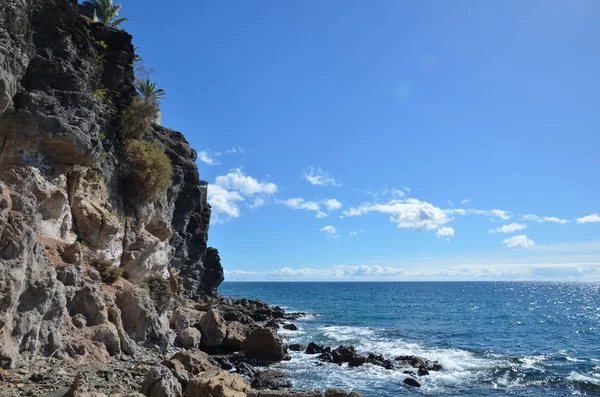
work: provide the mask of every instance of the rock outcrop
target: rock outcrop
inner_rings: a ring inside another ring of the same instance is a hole
[[[123,138],[120,134],[120,115],[135,96],[133,67],[134,53],[132,38],[126,31],[110,28],[81,16],[75,0],[3,0],[0,4],[0,368],[15,367],[24,357],[51,356],[78,361],[92,359],[105,360],[109,355],[134,354],[133,342],[171,339],[163,308],[150,308],[143,289],[136,285],[120,290],[108,284],[123,274],[136,284],[150,276],[170,280],[180,295],[195,298],[213,295],[224,277],[218,252],[206,246],[211,212],[202,188],[196,164],[196,154],[181,133],[155,125],[144,139],[156,142],[166,153],[172,165],[171,186],[150,202],[141,202],[132,196],[124,179],[127,173]]]

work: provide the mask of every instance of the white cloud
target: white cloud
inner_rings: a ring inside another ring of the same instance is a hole
[[[233,219],[238,218],[241,214],[240,207],[240,203],[252,198],[252,202],[247,206],[254,209],[266,204],[268,196],[273,194],[277,191],[277,187],[274,183],[260,182],[255,178],[246,175],[239,169],[233,169],[226,175],[217,177],[214,184],[209,184],[207,196],[208,201],[212,207],[212,212],[211,223],[224,223]]]
[[[209,184],[207,194],[207,198],[212,208],[212,212],[211,223],[224,223],[240,216],[240,209],[238,203],[245,199],[237,192],[228,190],[218,185],[213,184]]]
[[[326,233],[329,237],[333,239],[338,240],[340,236],[339,235],[337,232],[336,228],[330,225],[324,227],[319,231]]]
[[[324,204],[328,210],[329,211],[339,210],[342,206],[342,203],[335,199],[328,199],[324,201]]]
[[[548,222],[555,223],[564,224],[568,223],[568,220],[557,218],[559,217],[542,217],[535,215],[531,214],[527,214],[522,217],[523,220],[534,221],[540,223]]]
[[[364,230],[360,229],[359,229],[355,231],[352,231],[348,234],[352,237],[354,237],[358,235],[359,234],[365,233],[364,232]]]
[[[250,152],[249,150],[244,148],[240,146],[235,146],[225,151],[225,154],[240,154],[244,155]]]
[[[308,171],[303,171],[302,177],[306,179],[310,184],[318,186],[341,186],[330,174],[324,171],[320,168],[316,168],[311,167]]]
[[[322,232],[325,232],[331,234],[337,234],[337,230],[333,226],[329,225],[327,226],[326,226],[319,230]]]
[[[519,236],[514,236],[510,238],[503,240],[503,243],[508,247],[515,247],[530,248],[534,246],[535,245],[534,241],[530,240],[526,235],[517,235]]]
[[[593,223],[600,222],[600,216],[597,214],[596,213],[580,218],[579,218],[576,220],[578,224],[591,223]]]
[[[327,214],[323,212],[319,211],[316,216],[318,218],[322,218],[327,217]]]
[[[523,224],[513,223],[505,225],[504,225],[494,230],[489,230],[489,234],[496,233],[513,233],[520,230],[527,228],[527,225]]]
[[[209,165],[215,165],[220,164],[212,157],[211,157],[209,153],[205,151],[200,151],[198,154],[198,159],[203,162]]]
[[[469,203],[469,199],[464,199],[460,201],[460,204],[463,205]]]
[[[270,271],[225,270],[225,276],[227,280],[246,280],[250,281],[279,280],[325,281],[336,280],[340,281],[365,280],[455,280],[565,280],[569,279],[584,280],[600,280],[600,262],[549,263],[545,262],[535,264],[525,263],[487,264],[488,263],[433,266],[415,266],[410,268],[402,267],[366,264],[356,265],[338,265],[327,268],[295,268],[286,267]]]
[[[471,215],[482,215],[497,218],[503,221],[512,218],[512,213],[508,211],[501,210],[495,209],[491,210],[469,209],[448,209],[444,212],[448,214]]]
[[[419,230],[429,230],[436,229],[440,227],[451,220],[443,210],[429,203],[414,199],[408,199],[406,200],[393,200],[387,203],[376,204],[366,203],[343,212],[344,216],[348,217],[364,215],[370,212],[376,212],[390,214],[390,221],[397,223],[397,227],[402,228],[411,228]]]
[[[298,210],[302,210],[320,212],[320,206],[317,202],[311,201],[307,201],[302,198],[291,198],[280,202],[290,208]]]
[[[237,190],[246,196],[250,196],[256,194],[265,194],[270,195],[277,192],[277,187],[274,183],[266,182],[260,182],[256,179],[246,175],[238,168],[232,170],[226,175],[217,177],[215,183],[227,189]]]
[[[450,237],[454,236],[455,232],[455,230],[451,227],[447,227],[445,226],[440,228],[436,231],[436,235],[439,237],[445,236],[446,237]]]

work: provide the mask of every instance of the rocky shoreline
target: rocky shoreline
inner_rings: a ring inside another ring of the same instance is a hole
[[[365,356],[357,354],[353,346],[340,346],[334,349],[313,343],[306,346],[284,344],[284,338],[275,331],[280,328],[291,330],[298,329],[293,322],[307,313],[287,313],[277,306],[271,306],[255,300],[229,298],[217,295],[198,302],[181,298],[176,300],[177,307],[168,311],[169,325],[164,331],[165,339],[153,342],[133,343],[131,352],[121,351],[103,362],[71,362],[54,355],[32,359],[13,369],[0,371],[0,395],[10,397],[22,396],[73,397],[140,397],[186,397],[207,396],[224,397],[261,396],[284,397],[361,397],[361,392],[335,389],[304,391],[293,390],[293,385],[283,372],[268,368],[272,364],[289,359],[288,350],[301,351],[314,357],[315,365],[333,364],[354,367],[364,365],[375,365],[391,370],[401,370],[408,375],[404,382],[408,386],[419,387],[418,377],[443,369],[439,363],[415,356],[402,356],[387,360],[381,354],[371,353]],[[108,349],[111,341],[107,339],[102,342]]]

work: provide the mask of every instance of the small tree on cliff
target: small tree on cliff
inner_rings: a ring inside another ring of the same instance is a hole
[[[91,11],[96,18],[107,26],[117,28],[122,23],[129,20],[126,18],[118,18],[118,14],[122,5],[114,4],[112,0],[88,0],[83,2],[83,7]]]
[[[144,101],[154,101],[160,104],[161,99],[166,99],[166,94],[165,89],[157,88],[158,82],[154,82],[148,77],[145,79],[137,79],[135,83],[136,88],[138,92]]]

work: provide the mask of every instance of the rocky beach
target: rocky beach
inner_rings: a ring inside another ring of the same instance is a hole
[[[0,7],[0,396],[134,397],[267,396],[361,396],[350,390],[289,391],[294,387],[282,372],[268,368],[273,363],[290,359],[288,349],[307,352],[318,366],[325,362],[352,367],[368,364],[389,368],[406,368],[408,386],[420,386],[416,378],[440,369],[439,364],[417,357],[399,357],[392,361],[375,352],[366,356],[357,354],[353,346],[287,345],[278,328],[293,332],[302,313],[291,313],[255,300],[227,298],[216,292],[224,278],[218,250],[207,246],[211,209],[206,200],[206,183],[200,179],[196,162],[197,154],[181,133],[155,124],[156,109],[149,115],[140,115],[134,76],[135,50],[128,32],[91,19],[74,0],[3,0]],[[162,169],[155,165],[164,158]]]

